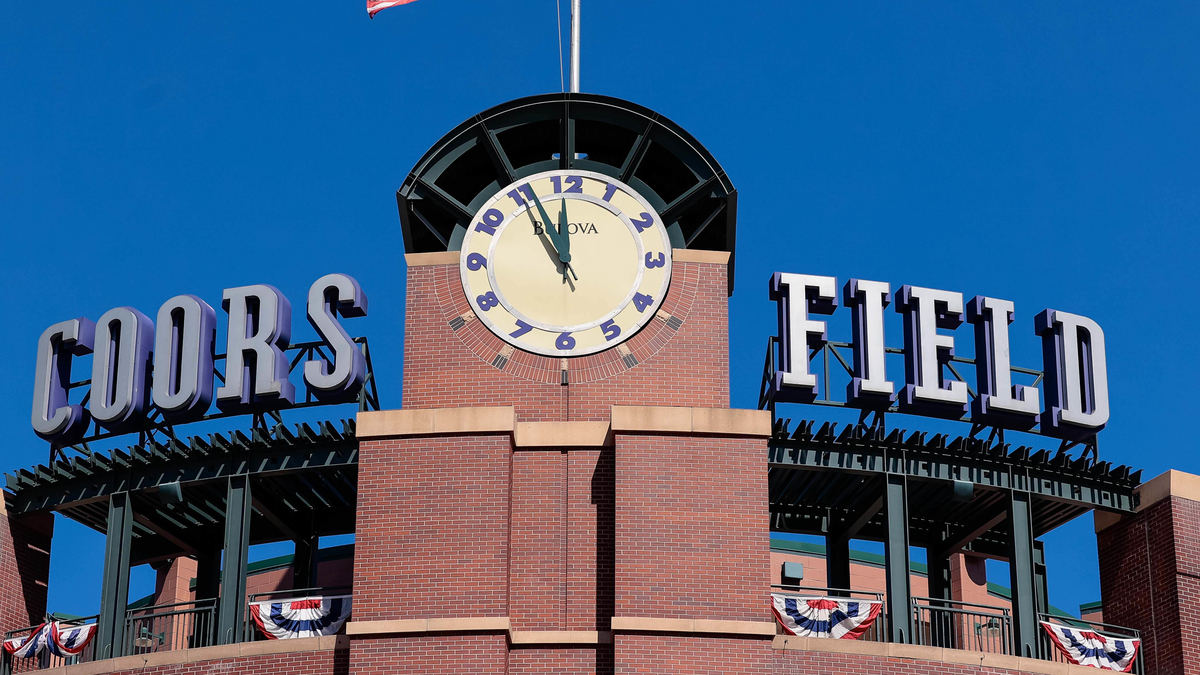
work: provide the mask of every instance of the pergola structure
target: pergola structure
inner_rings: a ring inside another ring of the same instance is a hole
[[[1038,614],[1048,612],[1044,553],[1038,537],[1093,509],[1132,515],[1137,507],[1134,491],[1141,481],[1141,471],[1097,460],[1094,438],[1083,444],[1062,442],[1055,451],[1006,443],[1002,429],[980,438],[983,425],[973,425],[970,434],[959,436],[886,427],[889,410],[861,412],[859,422],[840,426],[832,421],[792,420],[778,417],[768,384],[774,381],[774,337],[767,352],[760,408],[770,410],[775,418],[767,465],[773,530],[822,536],[826,539],[827,580],[832,588],[850,588],[850,540],[859,539],[883,542],[885,550],[888,631],[891,642],[912,642],[914,630],[910,583],[910,546],[926,548],[930,598],[951,601],[949,556],[961,551],[1010,562],[1014,648],[1019,656],[1037,655]],[[830,356],[846,364],[835,349],[849,346],[830,342],[812,353],[811,361],[825,352],[824,392],[829,390]],[[954,362],[973,366],[973,360],[956,356],[948,369],[959,378]],[[826,397],[811,403],[829,406],[845,406]],[[1073,447],[1084,449],[1077,457],[1068,453]]]
[[[299,587],[311,586],[320,536],[354,533],[357,492],[358,443],[353,419],[337,423],[300,424],[290,429],[282,423],[271,428],[158,442],[147,441],[127,449],[78,455],[7,475],[9,511],[18,515],[52,510],[107,535],[96,653],[98,658],[116,656],[124,637],[130,567],[190,555],[198,560],[196,598],[218,598],[216,642],[224,644],[241,641],[249,545],[282,541],[295,541],[295,580]]]

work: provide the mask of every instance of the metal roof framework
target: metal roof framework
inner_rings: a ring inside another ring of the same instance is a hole
[[[396,193],[406,252],[458,251],[463,236],[481,205],[500,189],[524,177],[548,170],[585,169],[615,178],[635,188],[655,208],[667,229],[674,247],[730,251],[729,291],[732,295],[737,206],[737,191],[717,161],[697,140],[672,121],[649,109],[615,97],[576,93],[556,93],[515,99],[482,112],[449,131],[418,161]]]
[[[227,509],[227,480],[232,476],[248,476],[252,486],[249,544],[258,544],[355,532],[358,446],[354,420],[342,420],[338,428],[331,422],[255,428],[247,434],[239,430],[158,442],[150,438],[130,448],[63,457],[49,464],[6,474],[5,498],[11,514],[55,511],[101,533],[107,533],[110,496],[122,492],[130,494],[133,516],[130,565],[138,565],[201,552],[224,537]]]
[[[888,473],[908,478],[908,526],[910,545],[949,551],[964,550],[995,559],[1007,559],[1008,530],[1006,491],[1019,490],[1030,494],[1035,539],[1092,509],[1132,514],[1136,506],[1134,492],[1142,473],[1081,457],[1071,457],[1061,447],[1056,453],[967,436],[956,437],[857,424],[838,425],[832,422],[801,421],[791,430],[789,420],[777,420],[769,452],[768,473],[772,530],[822,535],[854,529],[854,538],[882,541],[886,538],[886,524],[879,501],[879,485]]]

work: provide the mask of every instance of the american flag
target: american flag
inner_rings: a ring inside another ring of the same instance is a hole
[[[385,9],[414,2],[416,0],[367,0],[366,5],[369,17],[373,19],[375,14]]]

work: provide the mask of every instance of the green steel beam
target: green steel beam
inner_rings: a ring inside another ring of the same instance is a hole
[[[842,538],[827,534],[826,540],[827,544],[826,551],[827,584],[829,588],[851,589],[851,564],[849,538]]]
[[[892,643],[912,643],[912,622],[907,504],[907,477],[901,474],[887,474],[884,486],[884,512],[886,525],[885,552],[888,632]]]
[[[221,590],[218,606],[218,644],[232,644],[242,641],[244,604],[246,596],[246,575],[250,534],[250,520],[252,499],[249,475],[236,475],[228,478],[224,551],[224,564],[221,577]]]
[[[101,604],[94,650],[97,659],[111,658],[123,655],[125,623],[125,609],[128,603],[131,536],[134,519],[131,497],[127,491],[110,495],[102,584]]]
[[[852,443],[809,444],[780,441],[776,439],[769,448],[769,469],[797,470],[826,470],[875,475],[891,470],[919,479],[950,482],[954,480],[971,481],[977,488],[1006,490],[1015,489],[1025,491],[1043,498],[1083,507],[1134,513],[1133,484],[1124,485],[1076,472],[1056,471],[1049,467],[1025,465],[1009,458],[986,457],[959,451],[934,452],[927,449],[916,449],[858,446]]]
[[[1014,632],[1014,645],[1017,655],[1031,658],[1037,655],[1038,626],[1036,613],[1037,599],[1035,594],[1033,532],[1031,498],[1029,494],[1021,491],[1011,491],[1008,500],[1008,515],[1010,527],[1009,554]]]

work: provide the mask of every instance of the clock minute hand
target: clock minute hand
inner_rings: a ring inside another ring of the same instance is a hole
[[[564,249],[562,249],[567,255],[567,261],[564,261],[565,269],[570,272],[571,276],[578,282],[578,278],[569,262],[570,239],[569,224],[567,213],[566,199],[564,198],[561,203],[561,207],[559,221],[559,233],[564,243]]]

